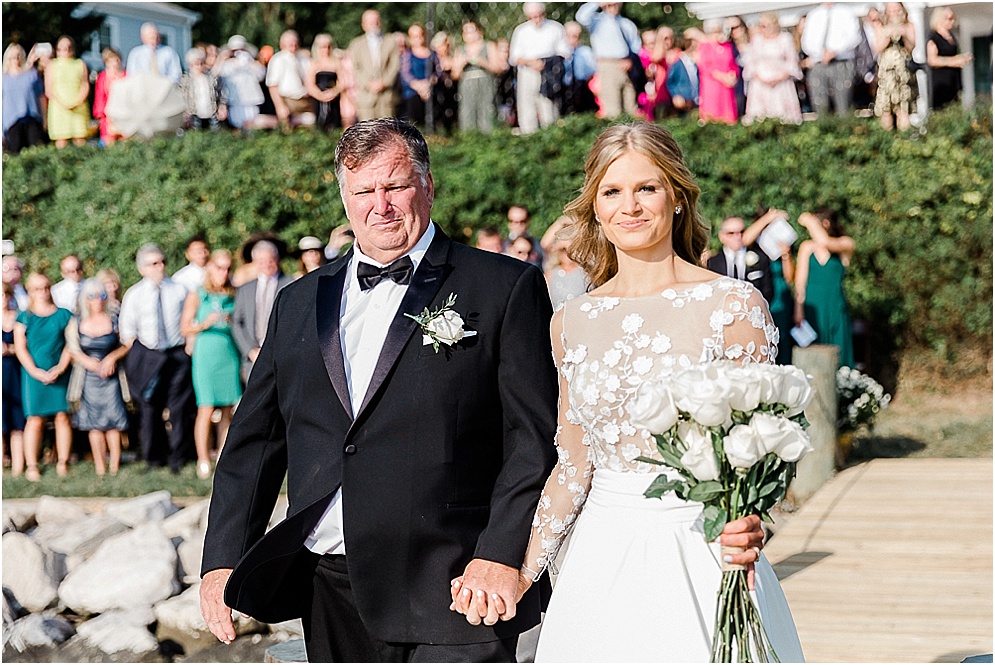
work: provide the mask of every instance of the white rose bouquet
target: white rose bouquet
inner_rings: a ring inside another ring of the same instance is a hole
[[[631,424],[653,433],[662,460],[640,457],[641,461],[667,466],[679,472],[680,480],[659,474],[644,494],[649,498],[658,498],[671,491],[684,500],[703,503],[705,540],[714,541],[728,522],[754,513],[770,521],[768,511],[784,496],[795,472],[795,463],[811,449],[804,411],[815,395],[809,379],[800,368],[762,364],[741,365],[728,361],[717,361],[684,369],[641,385],[628,406]],[[723,577],[718,599],[712,655],[712,662],[730,662],[735,654],[737,662],[767,661],[768,655],[777,660],[749,592],[744,568],[723,563]]]

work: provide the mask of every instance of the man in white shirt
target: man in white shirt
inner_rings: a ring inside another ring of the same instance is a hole
[[[63,279],[51,287],[51,296],[57,307],[68,310],[74,313],[78,312],[78,298],[83,279],[83,271],[81,262],[76,255],[68,255],[60,261],[60,269]]]
[[[307,73],[307,61],[299,52],[299,36],[294,30],[287,30],[279,38],[280,51],[274,54],[268,65],[265,83],[269,89],[280,123],[285,126],[313,124],[315,117],[312,107],[312,99],[308,96],[305,84]]]
[[[599,99],[606,117],[613,118],[621,114],[623,110],[630,115],[635,115],[637,108],[637,93],[630,78],[631,65],[630,54],[638,54],[641,47],[641,41],[637,27],[632,21],[620,15],[621,3],[615,2],[602,3],[586,2],[577,10],[576,21],[590,32],[592,49],[596,58],[599,81]]]
[[[164,254],[156,244],[148,243],[140,248],[136,255],[136,264],[143,279],[126,291],[122,300],[119,322],[121,342],[131,348],[125,358],[125,367],[133,396],[139,401],[141,421],[140,433],[143,457],[150,466],[161,466],[167,462],[175,475],[187,460],[192,438],[190,429],[194,395],[191,377],[191,361],[184,348],[185,341],[180,330],[180,318],[188,290],[166,276]],[[170,428],[168,435],[162,417],[164,409],[168,409]]]
[[[157,25],[150,22],[142,25],[140,33],[142,45],[133,48],[128,54],[126,70],[129,74],[148,73],[154,73],[170,79],[174,84],[178,83],[183,73],[179,55],[172,47],[160,44],[161,37]]]
[[[198,234],[191,237],[186,243],[185,256],[188,262],[184,267],[176,271],[172,276],[173,281],[182,285],[190,292],[195,291],[204,284],[205,274],[205,268],[210,256],[210,250],[203,235]]]
[[[517,26],[513,33],[510,44],[509,64],[517,67],[517,111],[519,127],[522,134],[529,134],[554,123],[558,118],[558,110],[554,102],[541,94],[543,70],[546,66],[544,59],[559,55],[564,58],[570,57],[571,50],[567,44],[563,25],[545,17],[545,4],[537,2],[526,2],[523,8],[527,21]]]
[[[851,107],[855,71],[854,66],[855,50],[862,39],[860,22],[853,8],[845,3],[823,3],[807,13],[805,26],[801,39],[801,48],[814,63],[808,78],[808,82],[814,107],[819,116],[829,115],[831,95],[837,117],[847,115]]]

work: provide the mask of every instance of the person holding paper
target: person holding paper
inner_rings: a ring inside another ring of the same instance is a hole
[[[742,243],[747,246],[756,245],[760,247],[770,260],[770,272],[773,288],[773,293],[769,305],[772,317],[780,332],[779,348],[777,359],[778,364],[791,364],[792,339],[789,332],[793,325],[794,301],[792,286],[794,280],[795,268],[792,252],[792,245],[797,238],[797,234],[787,221],[788,215],[786,211],[771,208],[743,231]]]
[[[716,273],[751,283],[758,289],[768,303],[772,302],[774,291],[770,268],[770,259],[758,247],[747,245],[743,239],[745,223],[741,217],[728,217],[722,221],[718,235],[723,247],[721,251],[707,260],[707,268]]]
[[[825,208],[810,212],[803,213],[798,217],[799,224],[807,229],[812,238],[802,242],[799,248],[795,285],[795,323],[800,324],[805,320],[814,328],[818,336],[817,343],[838,345],[840,351],[839,360],[840,366],[854,367],[854,360],[851,321],[842,285],[845,270],[855,250],[854,239],[845,235],[835,211]]]

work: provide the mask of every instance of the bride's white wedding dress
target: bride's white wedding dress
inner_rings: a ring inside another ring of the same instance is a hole
[[[560,418],[556,441],[559,460],[540,500],[524,565],[541,573],[554,559],[568,531],[573,531],[540,633],[536,662],[630,662],[634,661],[707,662],[710,658],[717,592],[722,574],[718,546],[704,542],[700,504],[682,501],[671,493],[660,500],[644,498],[643,493],[662,468],[635,460],[638,456],[659,457],[650,433],[631,426],[626,404],[643,381],[679,367],[721,358],[750,362],[771,362],[776,351],[777,331],[761,295],[748,283],[724,277],[686,289],[638,298],[580,296],[568,302],[553,320],[554,349],[561,380]],[[777,657],[784,663],[804,660],[791,615],[775,574],[763,557],[756,567],[756,602]]]

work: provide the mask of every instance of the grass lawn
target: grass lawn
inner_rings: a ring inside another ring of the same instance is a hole
[[[38,483],[30,483],[22,477],[12,478],[8,469],[3,470],[2,495],[3,499],[39,497],[43,495],[66,497],[133,497],[164,489],[169,491],[173,497],[198,497],[210,495],[213,479],[201,480],[196,477],[195,465],[189,464],[182,468],[180,474],[174,475],[165,467],[150,469],[142,462],[123,463],[117,476],[96,477],[92,461],[84,461],[70,466],[68,475],[63,478],[57,477],[54,465],[41,466],[42,478]]]

